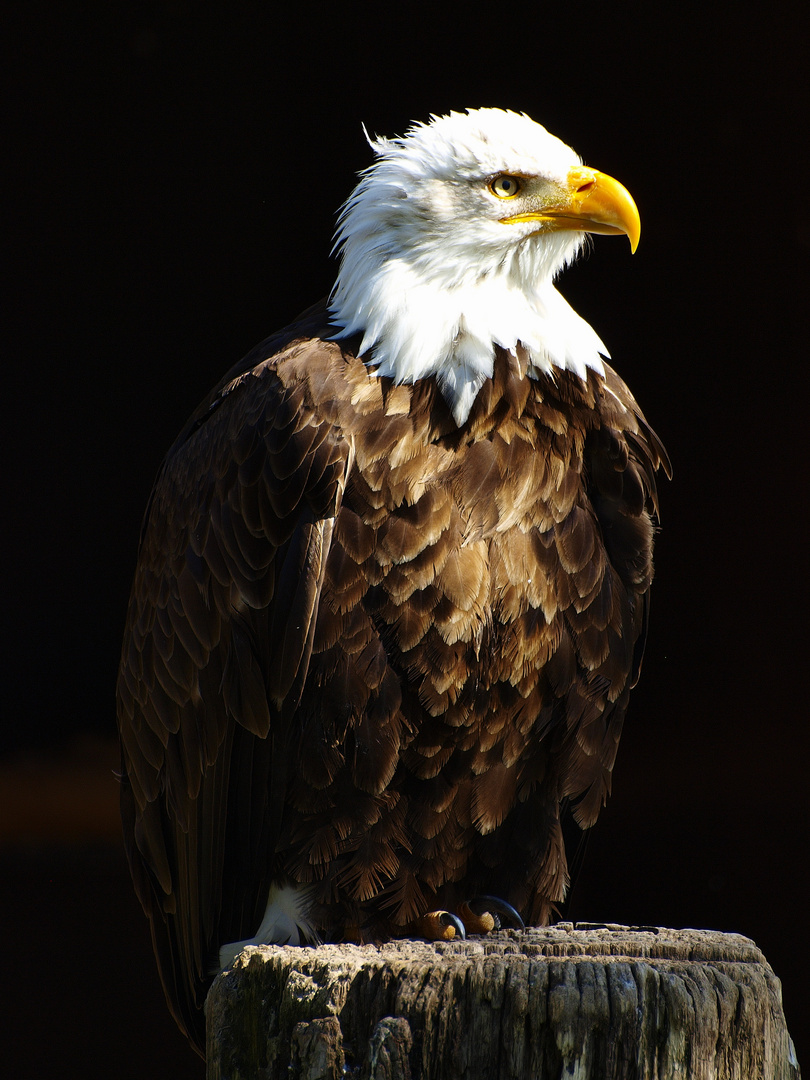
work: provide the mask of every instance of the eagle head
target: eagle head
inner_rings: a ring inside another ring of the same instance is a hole
[[[455,112],[412,126],[402,138],[368,140],[377,158],[361,175],[360,181],[340,213],[336,238],[341,264],[329,307],[340,337],[362,333],[360,353],[377,374],[408,383],[434,374],[457,424],[463,424],[483,382],[492,375],[495,346],[513,351],[520,343],[531,357],[530,378],[557,368],[574,370],[583,378],[588,367],[604,372],[601,356],[610,355],[594,330],[571,309],[552,284],[557,274],[578,255],[587,233],[625,233],[635,251],[640,233],[639,215],[632,197],[618,181],[585,165],[573,150],[527,116],[496,108]]]

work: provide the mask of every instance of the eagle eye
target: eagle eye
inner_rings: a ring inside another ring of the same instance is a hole
[[[510,199],[514,197],[521,191],[522,185],[522,181],[517,177],[505,174],[497,175],[490,183],[489,187],[492,193],[500,199]]]

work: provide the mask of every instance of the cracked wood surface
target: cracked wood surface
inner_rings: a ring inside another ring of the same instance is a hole
[[[361,1080],[556,1080],[563,1077],[600,1080],[799,1080],[799,1069],[784,1020],[780,983],[755,943],[742,936],[709,931],[562,923],[550,928],[508,931],[459,942],[392,941],[382,946],[326,945],[317,948],[249,947],[216,980],[206,1001],[208,1080],[338,1080],[346,1077]]]

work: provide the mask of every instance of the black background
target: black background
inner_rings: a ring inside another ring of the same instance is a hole
[[[633,259],[625,242],[597,237],[588,256],[564,276],[561,290],[603,338],[674,461],[675,479],[664,485],[652,625],[644,673],[626,724],[611,800],[592,836],[568,914],[578,919],[714,928],[753,936],[783,981],[786,1011],[800,1060],[809,1061],[806,923],[808,843],[807,432],[808,84],[799,3],[762,7],[754,24],[739,6],[462,4],[283,8],[257,2],[66,4],[29,0],[13,14],[3,78],[11,132],[3,142],[9,219],[8,342],[3,361],[4,560],[0,887],[11,1032],[2,1055],[16,1077],[192,1077],[202,1072],[166,1016],[143,922],[127,878],[115,823],[114,678],[140,520],[160,458],[199,399],[245,351],[329,290],[336,270],[329,253],[336,210],[371,157],[361,129],[392,135],[431,113],[491,104],[527,112],[631,189],[641,209],[643,242]]]

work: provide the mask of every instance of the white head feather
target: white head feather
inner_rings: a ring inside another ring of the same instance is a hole
[[[363,333],[359,352],[383,374],[405,384],[434,374],[458,425],[465,421],[483,381],[492,376],[495,344],[512,351],[521,342],[531,355],[530,377],[558,368],[573,370],[584,378],[588,367],[605,372],[600,355],[610,355],[593,329],[575,313],[553,286],[554,277],[576,256],[585,241],[583,232],[538,230],[534,222],[503,225],[503,206],[489,189],[489,181],[498,173],[537,177],[562,186],[570,169],[582,162],[575,152],[525,115],[497,109],[482,109],[431,118],[431,123],[413,125],[403,138],[368,140],[378,158],[366,171],[339,216],[336,242],[342,261],[330,305],[333,321],[342,328],[339,337]]]

